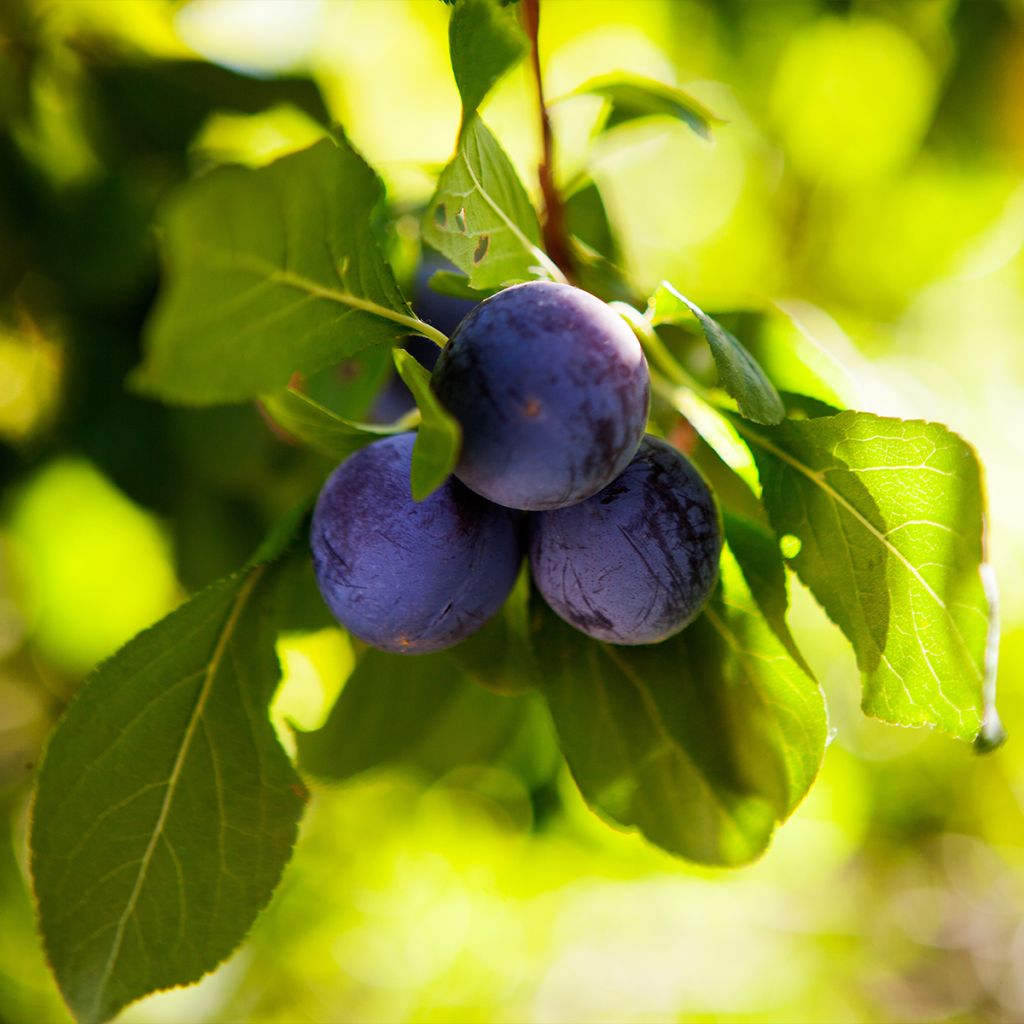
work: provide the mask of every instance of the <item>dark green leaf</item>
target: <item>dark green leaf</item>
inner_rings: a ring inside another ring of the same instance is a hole
[[[278,611],[275,567],[260,563],[213,585],[124,647],[86,682],[52,736],[40,773],[31,838],[32,866],[44,941],[61,990],[76,1017],[83,1022],[103,1021],[146,992],[196,981],[233,951],[273,892],[292,848],[306,794],[267,719],[267,706],[280,676],[274,649]]]
[[[710,140],[712,126],[723,123],[695,99],[679,89],[654,80],[623,72],[617,72],[590,80],[566,96],[597,95],[607,99],[610,108],[603,127],[607,130],[630,121],[653,116],[666,116],[683,122],[702,138]]]
[[[565,198],[564,206],[567,225],[570,233],[591,249],[611,260],[619,259],[618,248],[603,199],[597,185],[592,181],[588,181]]]
[[[392,343],[411,332],[443,340],[436,330],[418,321],[403,298],[373,236],[370,218],[383,193],[378,177],[344,140],[326,140],[259,169],[221,168],[183,188],[165,217],[165,243],[168,280],[149,325],[145,363],[134,374],[138,388],[173,402],[210,403],[243,400],[286,387],[295,372],[313,372],[369,346]]]
[[[536,214],[511,162],[477,114],[463,124],[455,157],[442,173],[423,221],[423,238],[429,245],[443,254],[468,276],[470,288],[485,290],[539,276],[562,277],[540,247],[540,231]]]
[[[603,199],[597,186],[593,181],[587,181],[567,196],[564,206],[567,226],[571,237],[575,266],[575,275],[579,286],[607,301],[632,301],[632,289],[618,263],[622,258]]]
[[[619,826],[638,829],[650,840],[673,854],[702,863],[734,865],[750,861],[764,850],[777,823],[788,816],[806,792],[818,770],[826,738],[826,721],[821,691],[768,624],[729,547],[723,550],[720,586],[700,617],[680,634],[660,644],[633,647],[611,646],[588,639],[546,612],[537,640],[542,682],[569,766],[588,803],[600,814]]]
[[[461,97],[465,116],[473,113],[496,82],[521,59],[526,49],[526,40],[516,21],[507,12],[503,12],[493,0],[459,0],[452,13],[449,28],[449,42],[452,66]]]
[[[849,411],[828,417],[789,422],[767,431],[742,430],[751,440],[764,485],[764,501],[778,535],[791,537],[791,564],[853,644],[863,677],[864,712],[900,725],[933,725],[964,740],[1000,732],[993,703],[994,665],[986,672],[986,644],[993,625],[980,571],[983,563],[984,501],[978,461],[970,446],[942,425]]]
[[[723,388],[736,400],[740,413],[748,419],[764,424],[777,424],[785,417],[785,408],[777,391],[757,362],[735,337],[667,282],[663,282],[650,300],[648,314],[653,324],[677,322],[689,318],[691,313],[698,321],[712,352]]]
[[[121,147],[151,159],[154,152],[182,159],[189,143],[211,113],[226,111],[254,114],[280,104],[289,104],[325,126],[331,119],[316,84],[307,77],[253,77],[205,61],[128,59],[123,52],[104,52],[94,46],[82,52],[82,65],[107,118],[105,128]]]
[[[407,351],[395,349],[393,353],[396,367],[402,379],[412,394],[420,410],[421,420],[412,456],[411,487],[414,500],[421,501],[445,482],[453,471],[458,460],[461,444],[461,429],[456,419],[443,407],[432,389],[429,372]]]
[[[286,389],[263,397],[260,402],[272,419],[297,441],[327,457],[339,462],[374,440],[409,429],[407,424],[378,425],[355,422],[338,416],[301,392],[293,388]]]
[[[519,694],[535,688],[537,684],[537,670],[532,649],[529,618],[530,596],[530,576],[525,564],[513,590],[498,614],[480,630],[452,649],[451,654],[477,683],[496,692],[506,694]]]
[[[523,698],[498,696],[473,683],[450,652],[411,656],[395,655],[369,648],[359,659],[322,729],[296,735],[300,768],[314,776],[337,782],[385,765],[408,764],[437,774],[463,764],[490,761],[510,740],[527,708]]]

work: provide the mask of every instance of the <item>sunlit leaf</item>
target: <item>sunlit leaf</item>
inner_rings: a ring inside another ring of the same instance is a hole
[[[693,316],[699,322],[713,355],[722,386],[736,401],[740,412],[748,419],[764,424],[777,424],[785,417],[785,408],[775,388],[755,359],[735,337],[667,282],[663,282],[649,301],[648,315],[653,324],[679,322]]]
[[[991,616],[980,571],[983,562],[984,494],[975,452],[959,437],[939,424],[885,418],[853,411],[827,417],[787,422],[774,429],[743,431],[751,440],[764,485],[764,501],[778,535],[795,538],[790,563],[853,644],[863,677],[863,707],[867,713],[898,725],[933,725],[962,739],[973,739],[983,730],[990,738],[1000,732],[986,670],[986,648]]]
[[[560,274],[540,247],[540,231],[536,214],[510,160],[477,114],[463,124],[455,157],[442,173],[423,221],[423,237],[428,244],[439,251],[468,276],[470,286],[475,289],[487,289],[544,275],[559,278]]]
[[[673,854],[702,863],[734,865],[751,861],[766,848],[776,824],[788,816],[806,792],[818,770],[827,734],[822,692],[766,620],[728,545],[723,551],[720,586],[700,617],[680,634],[659,644],[631,647],[602,644],[585,637],[545,611],[537,641],[542,683],[570,769],[586,800],[600,815],[623,827],[639,829],[645,837]]]
[[[182,188],[167,212],[164,225],[167,283],[149,324],[145,361],[133,378],[139,389],[168,400],[195,403],[237,401],[285,388],[296,371],[313,372],[371,345],[392,343],[411,332],[438,338],[438,332],[417,320],[403,298],[374,238],[370,219],[383,194],[377,175],[344,140],[327,140],[261,168],[222,168]]]
[[[449,45],[453,70],[462,100],[465,116],[473,113],[496,82],[521,59],[526,49],[526,39],[511,13],[502,11],[495,0],[458,0],[452,13],[449,28]]]
[[[134,638],[87,681],[52,736],[40,771],[31,838],[32,867],[44,942],[62,993],[80,1022],[101,1022],[147,992],[197,980],[232,952],[269,898],[291,853],[305,792],[268,722],[267,707],[280,676],[274,649],[277,617],[276,566],[259,563],[204,590],[157,625]],[[271,558],[281,546],[281,535],[263,553]]]
[[[610,108],[603,126],[606,130],[631,121],[654,116],[669,117],[683,122],[702,138],[710,140],[712,126],[723,123],[699,102],[682,90],[652,79],[625,72],[616,72],[589,80],[561,99],[581,95],[597,95],[607,100]]]

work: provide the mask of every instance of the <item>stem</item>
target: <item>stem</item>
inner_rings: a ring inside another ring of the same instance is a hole
[[[555,183],[553,160],[553,137],[551,124],[545,101],[539,53],[539,34],[540,0],[522,0],[522,14],[524,26],[531,48],[531,65],[537,93],[542,143],[542,159],[537,171],[543,200],[542,230],[545,247],[549,256],[569,280],[573,279],[573,260],[565,220],[565,211],[561,195]]]

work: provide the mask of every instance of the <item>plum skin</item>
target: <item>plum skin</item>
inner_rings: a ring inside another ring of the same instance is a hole
[[[656,643],[680,631],[697,616],[716,584],[723,532],[715,499],[698,470],[678,450],[648,434],[625,472],[596,495],[572,507],[528,515],[528,548],[533,580],[550,607],[565,621],[587,635],[609,643],[629,645]]]
[[[632,329],[608,306],[590,294],[568,285],[537,281],[510,287],[481,302],[460,324],[439,357],[432,379],[438,397],[463,427],[463,447],[455,473],[471,489],[492,501],[510,508],[536,510],[559,508],[587,499],[625,469],[642,438],[648,414],[650,382],[646,360]]]
[[[354,635],[381,650],[406,654],[424,653],[448,648],[471,635],[499,610],[512,588],[522,560],[522,516],[485,501],[452,478],[422,502],[412,501],[409,479],[414,433],[388,436],[360,450],[335,469],[322,488],[314,511],[310,540],[316,577],[323,598],[338,621]]]

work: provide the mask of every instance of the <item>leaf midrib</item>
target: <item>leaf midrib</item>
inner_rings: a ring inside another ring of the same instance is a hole
[[[665,745],[692,769],[694,776],[705,789],[711,799],[711,803],[718,806],[722,815],[722,821],[730,828],[743,844],[749,842],[736,815],[736,810],[725,802],[705,770],[668,729],[655,700],[645,682],[635,671],[610,645],[602,644],[598,647],[619,670],[638,692],[648,716]]]
[[[230,253],[220,252],[220,256],[226,269],[241,269],[262,277],[271,282],[294,288],[314,297],[327,300],[389,320],[407,328],[413,333],[422,335],[442,347],[447,343],[447,336],[429,324],[414,316],[407,315],[371,300],[358,296],[347,290],[328,287],[293,271],[279,268],[265,259],[252,254]],[[212,261],[208,265],[216,268],[216,263]]]
[[[471,180],[481,197],[512,233],[527,252],[534,257],[554,281],[561,283],[567,283],[565,276],[545,252],[531,242],[516,224],[484,187],[475,173],[465,152],[465,147],[460,146],[459,154]]]

